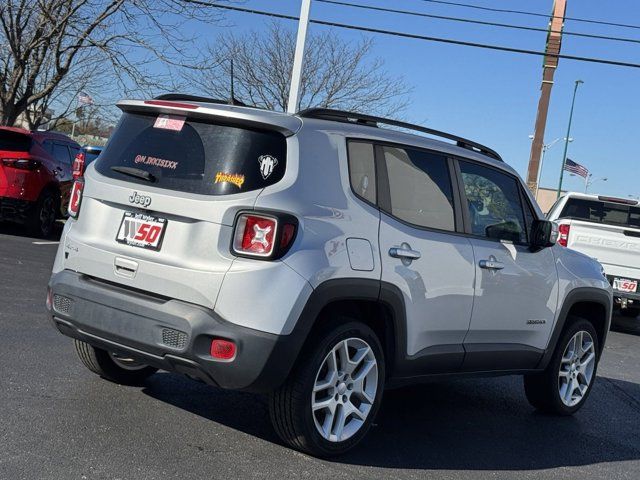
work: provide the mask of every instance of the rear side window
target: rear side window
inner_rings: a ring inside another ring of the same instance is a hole
[[[464,161],[459,161],[471,226],[472,234],[499,240],[505,240],[517,243],[527,243],[527,232],[517,179],[490,168]]]
[[[626,227],[640,228],[640,207],[596,200],[577,198],[569,198],[564,206],[562,211],[559,217],[576,219],[596,223],[600,223]]]
[[[284,175],[286,164],[286,140],[284,136],[276,132],[219,124],[173,116],[167,121],[166,116],[125,113],[108,144],[96,161],[96,169],[103,175],[121,180],[173,190],[204,195],[224,195],[264,188],[281,180]],[[147,171],[153,175],[154,183],[115,171],[111,167],[127,167]]]
[[[57,161],[67,165],[71,164],[72,160],[70,156],[69,148],[66,145],[54,143],[53,146],[53,153],[54,157]]]
[[[387,170],[391,208],[390,215],[417,226],[450,231],[455,231],[455,223],[452,188],[447,161],[446,157],[424,151],[391,147],[383,147],[384,159]]]
[[[348,154],[350,181],[353,191],[359,196],[371,203],[376,204],[376,186],[375,165],[374,148],[373,144],[353,141],[349,141],[348,146]]]
[[[28,152],[30,150],[32,139],[27,135],[10,131],[0,130],[0,151]]]

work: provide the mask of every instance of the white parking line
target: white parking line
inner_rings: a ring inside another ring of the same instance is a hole
[[[59,244],[59,241],[33,241],[32,244],[37,245],[50,245]]]

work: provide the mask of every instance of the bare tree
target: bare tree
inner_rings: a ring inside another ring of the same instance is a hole
[[[171,86],[173,77],[170,68],[165,69],[166,74],[149,73],[147,68],[152,62],[163,61],[169,68],[197,64],[198,50],[192,47],[197,44],[188,34],[189,28],[181,28],[189,19],[209,23],[220,19],[217,10],[185,0],[0,0],[0,125],[13,125],[20,115],[25,115],[35,122],[44,110],[61,92],[74,93],[84,80],[90,81],[84,74],[91,75],[91,65],[101,65],[103,85],[126,92]]]
[[[401,76],[390,75],[385,69],[383,59],[372,57],[372,41],[366,38],[354,44],[343,40],[333,31],[308,36],[301,85],[301,95],[300,108],[316,107],[339,108],[385,115],[390,114],[396,115],[406,107],[410,90]],[[274,110],[285,111],[287,105],[296,38],[294,31],[287,29],[273,22],[265,33],[255,31],[239,36],[225,34],[218,37],[215,43],[207,47],[206,62],[200,64],[198,69],[189,70],[185,76],[188,87],[204,94],[224,99],[230,97],[231,62],[233,58],[235,97],[245,103]]]

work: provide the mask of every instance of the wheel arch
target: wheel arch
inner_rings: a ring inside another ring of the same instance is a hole
[[[602,353],[611,322],[612,309],[613,305],[612,298],[608,291],[592,287],[582,287],[571,291],[565,298],[559,315],[546,350],[539,364],[539,368],[544,369],[550,361],[557,344],[562,334],[571,323],[570,317],[579,317],[590,321],[594,326],[598,335],[599,347],[598,356]]]
[[[406,349],[406,334],[404,301],[400,290],[392,284],[371,279],[348,278],[325,281],[314,290],[299,319],[295,334],[300,335],[301,345],[296,358],[298,360],[308,343],[316,337],[315,333],[326,327],[339,316],[344,316],[358,320],[369,326],[377,335],[383,348],[385,358],[387,377],[393,376],[394,368],[403,357]]]

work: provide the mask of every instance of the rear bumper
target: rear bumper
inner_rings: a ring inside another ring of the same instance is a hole
[[[211,310],[177,300],[156,296],[118,286],[67,270],[53,274],[49,285],[54,298],[51,313],[54,324],[61,333],[104,349],[128,355],[155,367],[188,375],[223,388],[262,392],[273,390],[281,384],[288,374],[302,343],[297,335],[275,335],[239,326],[226,321]],[[236,357],[230,361],[214,360],[209,353],[212,338],[221,338],[234,341],[237,348]]]
[[[29,213],[34,204],[35,203],[25,200],[4,196],[0,196],[0,221],[7,220],[22,222],[26,221]]]

